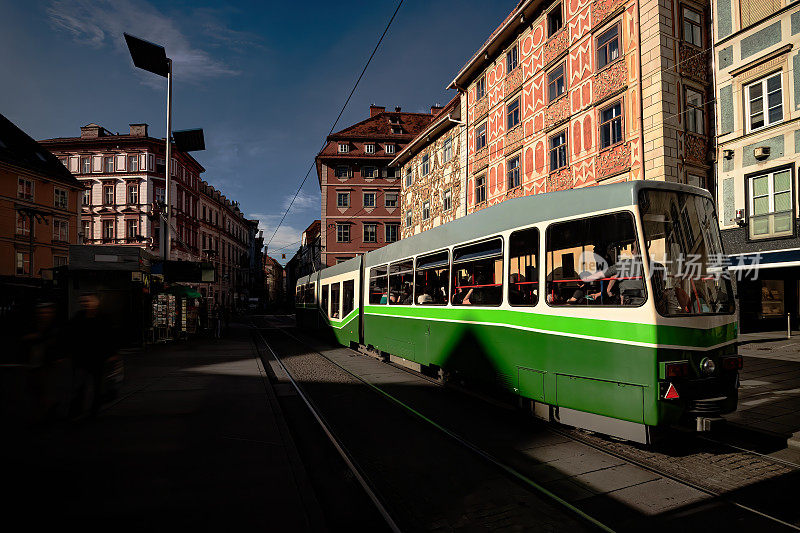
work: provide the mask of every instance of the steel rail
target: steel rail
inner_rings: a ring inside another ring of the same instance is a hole
[[[721,441],[702,435],[698,435],[697,438],[715,444],[729,447],[738,451],[756,456],[771,462],[792,468],[800,470],[800,464],[775,457],[742,447],[727,442]]]
[[[398,533],[402,531],[383,504],[359,467],[356,466],[355,461],[344,445],[334,434],[331,428],[317,408],[295,380],[269,343],[253,324],[252,326],[258,336],[286,375],[301,398],[315,419],[357,480],[387,524],[393,532]]]
[[[614,532],[613,529],[555,494],[515,469],[503,463],[492,455],[459,435],[434,421],[399,399],[333,360],[301,339],[290,333],[284,328],[275,328],[305,346],[359,381],[367,385],[370,389],[424,421],[479,456],[530,488],[542,494],[566,508],[592,525],[606,532]]]

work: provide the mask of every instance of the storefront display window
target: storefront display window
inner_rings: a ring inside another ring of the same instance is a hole
[[[776,317],[785,315],[784,298],[785,293],[784,280],[761,280],[761,313],[762,317]]]

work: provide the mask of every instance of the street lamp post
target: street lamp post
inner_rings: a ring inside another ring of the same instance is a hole
[[[162,234],[162,239],[164,248],[163,257],[166,262],[169,258],[170,249],[171,203],[171,182],[170,178],[171,166],[171,140],[172,134],[171,130],[172,80],[172,60],[166,56],[164,47],[124,33],[125,39],[132,59],[135,66],[147,71],[167,78],[166,143],[165,188],[165,222]]]

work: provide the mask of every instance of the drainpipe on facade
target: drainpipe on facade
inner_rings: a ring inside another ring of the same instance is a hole
[[[641,179],[646,179],[645,172],[645,158],[644,147],[645,143],[644,136],[645,135],[644,120],[643,91],[643,83],[642,58],[643,56],[641,42],[641,6],[637,2],[638,31],[637,33],[638,45],[638,51],[639,89],[640,119],[640,131],[641,175]]]

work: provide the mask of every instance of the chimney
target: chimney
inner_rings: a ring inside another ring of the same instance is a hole
[[[435,115],[444,108],[439,103],[435,103],[437,104],[432,105],[430,109],[431,109],[431,115]]]
[[[142,123],[138,124],[129,124],[130,129],[129,132],[130,136],[139,137],[148,137],[148,124]]]
[[[97,138],[105,135],[105,129],[96,124],[92,123],[85,126],[81,127],[81,138]]]
[[[397,113],[401,112],[401,108],[400,106],[396,106],[395,108],[395,112]]]
[[[385,112],[385,107],[381,106],[377,106],[373,104],[371,105],[370,106],[370,117],[374,117],[378,114]]]

